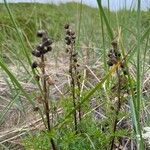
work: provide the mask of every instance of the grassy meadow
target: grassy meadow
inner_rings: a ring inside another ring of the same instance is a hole
[[[145,11],[141,10],[141,1],[137,0],[137,9],[124,9],[116,11],[112,11],[108,8],[102,7],[101,0],[97,0],[99,8],[94,8],[78,3],[69,3],[56,5],[52,4],[24,3],[9,4],[5,1],[0,6],[0,150],[51,150],[103,150],[145,150],[150,148],[150,82],[150,10]]]

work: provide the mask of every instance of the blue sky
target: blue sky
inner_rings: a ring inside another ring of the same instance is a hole
[[[123,8],[125,5],[125,3],[128,8],[131,6],[133,7],[137,5],[136,4],[137,0],[109,0],[110,2],[110,6],[111,10],[116,10],[120,8]],[[58,4],[60,2],[62,3],[71,1],[80,2],[82,1],[80,0],[6,0],[9,2],[39,2],[50,3],[54,3]],[[150,8],[150,0],[141,0],[142,9],[145,9]],[[97,3],[96,0],[82,0],[83,2],[84,3],[94,7],[97,7]],[[107,4],[108,0],[102,0],[102,2],[103,6],[107,6]],[[0,2],[3,2],[3,0],[0,0]]]

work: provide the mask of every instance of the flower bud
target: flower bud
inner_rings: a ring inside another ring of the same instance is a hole
[[[35,69],[38,65],[38,64],[35,60],[32,64],[32,69]]]
[[[42,38],[43,36],[46,32],[43,30],[39,30],[37,33],[37,37],[38,37]]]
[[[107,62],[107,63],[109,66],[113,66],[113,64],[110,60],[108,61]]]
[[[36,50],[40,52],[43,51],[44,47],[44,46],[40,44],[40,46],[39,44],[36,48]]]
[[[64,28],[67,29],[69,29],[69,24],[65,24]]]
[[[48,39],[44,42],[43,42],[42,46],[45,47],[47,47],[51,45],[52,44],[52,40],[50,39]]]
[[[41,52],[40,52],[36,50],[34,50],[33,52],[32,50],[32,55],[34,55],[36,57],[40,57],[41,56]]]

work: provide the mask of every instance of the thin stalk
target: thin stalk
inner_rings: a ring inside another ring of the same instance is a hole
[[[43,80],[43,86],[44,100],[44,105],[46,117],[48,131],[51,131],[50,121],[49,114],[49,107],[48,98],[47,100],[48,96],[47,83],[45,75],[45,65],[44,60],[45,62],[44,55],[41,55],[42,68]],[[54,142],[53,138],[50,138],[50,140],[52,147],[53,150],[57,150],[57,149]]]
[[[139,32],[141,32],[140,27],[141,29],[141,0],[138,0],[137,15],[137,72],[136,76],[137,80],[137,98],[135,103],[135,107],[137,111],[136,110],[138,125],[138,130],[136,134],[139,134],[140,136],[139,146],[140,150],[144,149],[144,145],[143,143],[141,131],[140,118],[140,113],[141,97],[141,58],[140,54],[141,56],[141,52],[140,37],[141,33]]]
[[[117,126],[118,119],[118,115],[120,111],[121,107],[121,81],[119,71],[117,68],[116,72],[118,80],[118,84],[117,95],[118,98],[117,107],[115,114],[115,118],[113,128],[113,134],[114,134],[113,138],[111,142],[111,150],[113,150],[115,138],[115,134]]]
[[[70,65],[69,69],[71,78],[71,82],[72,96],[74,111],[73,115],[74,113],[74,121],[75,131],[77,134],[77,115],[75,107],[76,109],[76,104],[75,89],[75,81],[73,71],[74,66],[73,57],[74,48],[73,44],[71,44],[70,59]]]
[[[79,118],[80,123],[82,118],[81,107],[80,103],[81,101],[81,87],[80,80],[77,70],[76,71],[76,77],[78,90],[78,100],[79,106],[78,108]],[[76,67],[75,68],[76,70]]]

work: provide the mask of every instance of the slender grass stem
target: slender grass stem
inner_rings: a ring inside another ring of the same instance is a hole
[[[113,150],[115,139],[115,133],[117,128],[118,116],[119,113],[121,108],[121,80],[119,71],[117,68],[116,72],[118,80],[118,84],[117,95],[118,99],[117,106],[115,113],[115,118],[113,126],[113,133],[114,135],[111,142],[111,150]]]
[[[47,83],[46,78],[45,65],[44,61],[45,61],[44,55],[41,55],[42,68],[43,80],[43,87],[44,99],[44,103],[45,107],[44,105],[45,110],[47,125],[48,131],[51,131],[50,119],[49,114],[49,107],[48,98]],[[57,150],[56,145],[55,147],[55,143],[53,139],[54,138],[50,138],[50,140],[53,150]]]
[[[76,109],[76,103],[75,88],[75,82],[73,70],[74,66],[73,57],[74,48],[73,44],[71,44],[70,59],[70,64],[69,71],[70,69],[71,82],[72,96],[74,111],[73,115],[74,113],[74,120],[75,132],[77,133],[78,128],[77,127],[77,115],[75,107]]]

